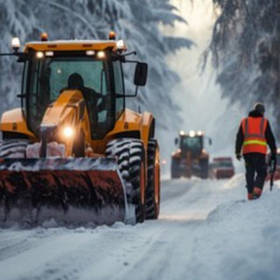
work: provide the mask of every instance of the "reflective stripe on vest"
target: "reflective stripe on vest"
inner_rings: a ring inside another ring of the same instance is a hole
[[[259,153],[266,154],[267,150],[267,142],[265,136],[265,132],[267,125],[267,120],[263,118],[254,118],[250,117],[245,119],[242,122],[242,126],[244,135],[243,148],[243,154],[252,153]]]
[[[245,141],[243,142],[243,146],[244,146],[252,144],[256,144],[266,146],[267,145],[265,141],[255,140],[247,140],[249,141]]]

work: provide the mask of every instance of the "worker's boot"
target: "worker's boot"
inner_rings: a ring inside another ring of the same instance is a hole
[[[258,187],[254,187],[253,194],[254,199],[258,199],[261,195],[262,193],[262,189]]]
[[[254,198],[254,197],[253,193],[248,193],[248,200],[253,200]]]

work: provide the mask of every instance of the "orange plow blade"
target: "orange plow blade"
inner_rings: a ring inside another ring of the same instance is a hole
[[[0,162],[0,224],[6,224],[16,221],[32,224],[37,224],[52,219],[56,222],[82,224],[86,223],[99,224],[111,224],[117,221],[125,221],[126,200],[124,187],[118,172],[118,168],[114,159],[106,158],[74,158],[72,159],[2,159]]]

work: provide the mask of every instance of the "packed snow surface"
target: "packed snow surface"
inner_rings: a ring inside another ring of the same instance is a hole
[[[157,279],[188,279],[192,280],[209,279],[217,280],[222,279],[280,279],[280,268],[279,264],[280,256],[280,189],[276,186],[272,192],[268,192],[268,185],[261,199],[249,202],[245,200],[245,194],[243,174],[239,174],[230,180],[210,180],[190,179],[167,180],[162,182],[162,197],[161,212],[159,220],[153,221],[147,221],[143,224],[131,225],[117,223],[110,227],[106,226],[69,228],[59,227],[54,220],[47,222],[39,227],[28,229],[23,229],[16,226],[0,230],[0,278],[4,280],[32,280],[83,279],[87,280],[116,279]]]

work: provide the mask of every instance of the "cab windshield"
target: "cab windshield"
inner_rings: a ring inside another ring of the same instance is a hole
[[[181,138],[181,148],[183,152],[186,152],[191,151],[193,153],[200,153],[202,149],[202,138],[199,136],[193,137],[185,136]]]
[[[81,89],[88,106],[93,106],[91,100],[98,100],[98,103],[106,102],[109,104],[103,104],[102,109],[98,111],[95,107],[90,109],[90,117],[92,125],[97,126],[97,123],[106,124],[109,118],[109,112],[111,109],[111,98],[104,98],[111,94],[109,89],[107,73],[107,66],[106,62],[100,60],[96,60],[92,57],[80,56],[63,56],[47,57],[40,59],[35,57],[27,63],[24,85],[24,91],[27,96],[27,116],[29,128],[36,133],[38,129],[46,109],[48,105],[55,101],[64,89]],[[95,117],[91,112],[97,113]]]

